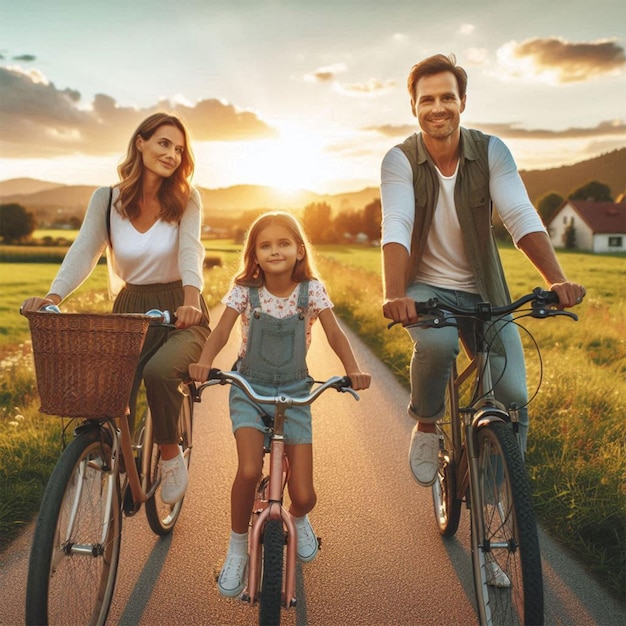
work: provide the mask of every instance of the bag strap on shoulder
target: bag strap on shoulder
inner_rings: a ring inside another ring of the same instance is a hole
[[[109,197],[106,216],[106,221],[107,235],[108,241],[110,248],[112,248],[111,231],[111,220],[112,198],[112,194],[113,190],[112,185],[109,189]]]

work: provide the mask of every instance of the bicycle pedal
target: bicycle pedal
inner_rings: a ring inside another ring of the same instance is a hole
[[[138,512],[141,507],[141,503],[135,503],[132,494],[131,490],[128,486],[125,491],[124,496],[122,508],[124,513],[126,517],[132,517]]]

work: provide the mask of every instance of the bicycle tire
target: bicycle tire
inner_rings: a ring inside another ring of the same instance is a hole
[[[145,506],[146,515],[150,528],[156,535],[163,536],[168,534],[173,530],[181,511],[184,498],[173,504],[167,504],[161,500],[161,489],[158,485],[153,496],[146,501]],[[185,388],[182,403],[177,422],[177,433],[178,443],[182,448],[187,468],[189,469],[192,447],[193,409],[193,400]],[[150,455],[149,471],[145,481],[148,492],[160,479],[160,454],[159,447],[156,443],[152,443],[151,448],[144,448]],[[149,407],[147,411],[146,420],[152,420]],[[151,428],[147,432],[152,433]]]
[[[25,624],[82,624],[101,625],[105,623],[114,591],[120,552],[122,519],[117,465],[111,468],[111,446],[105,430],[87,426],[65,449],[54,468],[44,492],[31,548],[27,581]]]
[[[472,506],[472,517],[478,509],[484,528],[484,537],[478,537],[477,525],[472,518],[472,557],[476,596],[481,624],[494,625],[525,625],[541,626],[544,622],[544,602],[540,551],[530,485],[516,438],[510,426],[502,422],[494,421],[480,427],[477,434],[478,450],[478,479],[480,483],[481,502],[478,507]],[[488,570],[493,567],[488,561],[495,563],[508,580],[510,586],[497,586],[493,585],[494,573]]]
[[[452,420],[459,420],[457,411],[458,401],[451,402],[451,394],[454,394],[454,383],[450,382],[446,391],[445,412],[441,419],[437,421],[436,427],[440,438],[440,448],[438,456],[438,469],[436,479],[432,486],[433,505],[436,522],[441,535],[447,537],[454,536],[458,528],[462,509],[462,501],[457,496],[457,483],[456,476],[458,459],[456,457],[460,451],[460,441],[455,443],[452,431]]]
[[[277,626],[280,622],[282,599],[283,562],[284,550],[284,534],[283,525],[281,520],[272,519],[267,522],[263,531],[263,559],[261,589],[259,604],[259,626]]]

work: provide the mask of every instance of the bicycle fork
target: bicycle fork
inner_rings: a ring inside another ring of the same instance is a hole
[[[291,607],[296,605],[295,584],[297,546],[297,532],[292,517],[283,505],[283,491],[289,472],[287,459],[284,455],[284,436],[274,434],[271,441],[269,483],[262,488],[267,492],[266,504],[262,508],[252,526],[250,534],[248,586],[242,598],[250,602],[256,601],[259,585],[261,570],[261,557],[262,533],[266,523],[271,520],[280,520],[286,528],[288,536],[283,599],[284,606]]]

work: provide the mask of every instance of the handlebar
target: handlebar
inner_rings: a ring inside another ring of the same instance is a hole
[[[151,324],[167,326],[173,326],[176,321],[176,314],[166,310],[152,309],[143,314],[144,315],[151,318]],[[37,311],[40,312],[58,314],[62,313],[59,307],[53,304],[49,304],[44,306]],[[24,311],[20,308],[20,314],[24,315]]]
[[[262,404],[294,406],[303,406],[312,404],[322,393],[331,388],[342,393],[350,393],[356,400],[360,399],[356,391],[352,389],[350,378],[346,376],[334,376],[319,384],[309,395],[301,397],[291,397],[283,394],[275,396],[269,396],[258,394],[242,374],[232,371],[225,372],[215,368],[210,370],[208,380],[197,387],[191,384],[194,400],[199,402],[203,390],[209,386],[230,384],[239,387],[252,401]]]
[[[479,302],[472,308],[463,308],[440,302],[436,297],[424,302],[415,301],[417,314],[434,316],[431,319],[420,321],[412,325],[419,325],[427,327],[435,327],[452,326],[456,324],[448,321],[452,316],[471,318],[487,321],[499,318],[512,313],[527,303],[531,302],[530,316],[536,318],[544,318],[561,315],[569,317],[575,321],[579,320],[578,316],[572,312],[556,309],[551,306],[560,303],[556,292],[543,290],[539,286],[529,294],[523,296],[508,305],[496,307],[487,302]],[[399,322],[392,322],[387,325],[389,329]]]

